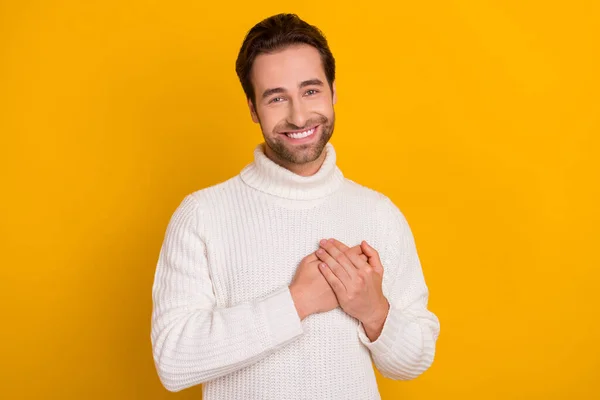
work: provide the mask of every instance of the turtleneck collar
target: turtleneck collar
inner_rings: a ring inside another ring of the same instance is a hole
[[[305,177],[297,174],[277,164],[266,156],[264,149],[265,143],[261,143],[254,149],[254,161],[246,166],[240,173],[242,180],[248,185],[260,191],[283,198],[294,200],[311,200],[320,198],[330,195],[339,188],[344,179],[343,174],[336,164],[336,153],[332,144],[328,142],[324,149],[326,156],[320,168],[315,174]]]

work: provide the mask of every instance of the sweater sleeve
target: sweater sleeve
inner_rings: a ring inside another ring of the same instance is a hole
[[[358,326],[359,339],[370,351],[376,367],[383,376],[397,380],[405,380],[414,379],[430,367],[434,359],[435,347],[440,328],[438,318],[427,309],[428,292],[411,230],[404,216],[391,200],[385,199],[389,224],[384,249],[380,253],[384,270],[383,293],[391,305],[380,336],[373,342],[369,340],[361,323]],[[391,273],[390,279],[386,279],[385,273]]]
[[[187,195],[174,213],[168,225],[156,268],[152,290],[153,306],[151,324],[151,340],[155,365],[160,379],[165,388],[171,391],[178,391],[231,373],[254,363],[299,337],[304,331],[287,285],[260,299],[226,308],[217,308],[207,260],[200,204],[192,195]]]

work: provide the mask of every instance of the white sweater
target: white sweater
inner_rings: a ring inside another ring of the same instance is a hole
[[[440,322],[427,308],[428,293],[411,231],[402,213],[386,196],[346,179],[336,165],[336,154],[332,144],[327,143],[325,162],[315,175],[302,178],[265,157],[263,143],[256,147],[253,161],[232,179],[187,195],[175,211],[168,225],[158,261],[152,290],[153,300],[151,339],[155,364],[161,381],[168,390],[176,391],[203,383],[203,400],[326,400],[371,400],[380,399],[371,359],[384,377],[404,380],[417,377],[432,364]],[[318,249],[320,239],[331,237],[353,247],[365,239],[378,250],[384,267],[383,292],[390,304],[390,310],[379,339],[371,343],[361,324],[338,307],[330,312],[311,315],[301,321],[297,313],[288,287],[302,258]]]

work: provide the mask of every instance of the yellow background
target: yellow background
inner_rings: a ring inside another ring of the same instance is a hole
[[[150,338],[151,288],[155,265],[168,220],[185,194],[230,178],[251,160],[254,145],[263,139],[257,125],[252,124],[233,65],[246,30],[261,19],[281,11],[293,12],[325,31],[338,64],[337,124],[333,140],[345,176],[389,195],[404,212],[414,232],[430,292],[430,308],[440,317],[442,330],[433,368],[412,382],[395,382],[378,376],[383,399],[600,399],[599,251],[600,15],[600,1],[573,0],[568,2],[524,1],[345,2],[339,1],[283,2],[110,1],[1,1],[0,6],[1,257],[0,394],[1,398],[112,399],[201,398],[200,386],[172,395],[159,384],[151,357]]]

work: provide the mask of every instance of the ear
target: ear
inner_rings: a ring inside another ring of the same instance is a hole
[[[249,109],[251,114],[252,119],[254,123],[259,123],[259,120],[258,115],[254,106],[252,103],[251,99],[248,98],[247,100]]]
[[[333,94],[332,93],[333,98],[333,102],[331,102],[335,105],[337,101],[337,96],[336,85],[335,80],[332,84],[332,88]]]

